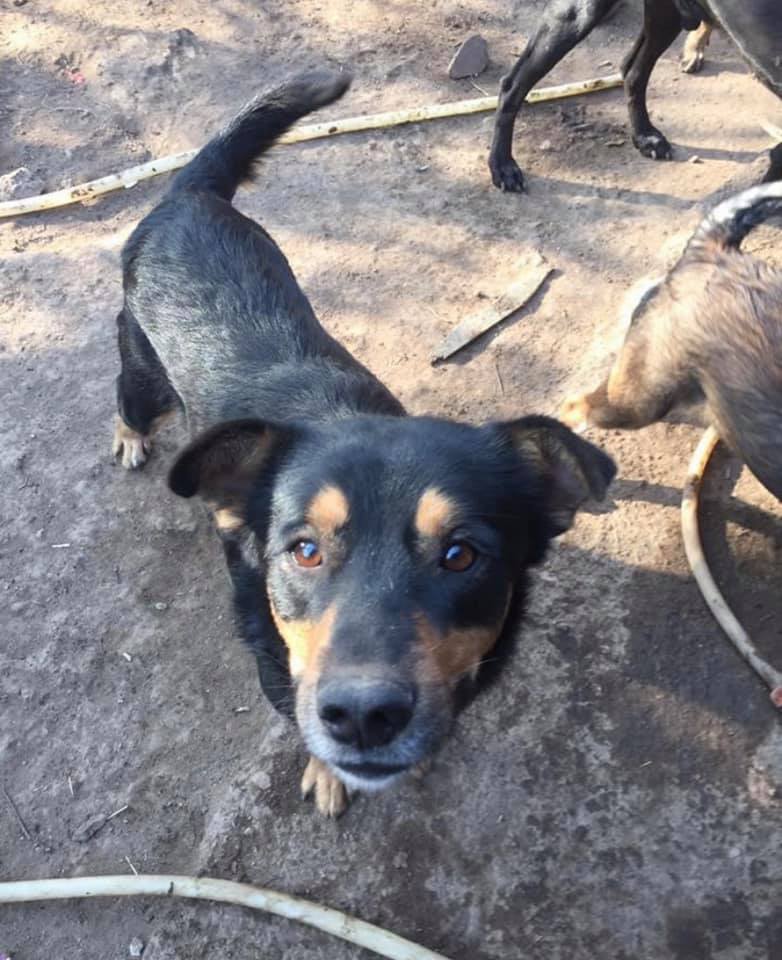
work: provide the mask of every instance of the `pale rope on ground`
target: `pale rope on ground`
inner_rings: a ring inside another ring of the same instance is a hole
[[[698,511],[700,487],[710,458],[719,440],[715,430],[710,426],[703,435],[690,462],[681,501],[681,524],[686,555],[693,574],[706,603],[719,624],[738,651],[770,688],[772,702],[782,709],[782,672],[777,670],[760,656],[750,638],[725,601],[711,574],[702,546],[700,537]]]
[[[162,157],[95,180],[45,194],[0,203],[0,219],[12,217],[87,201],[106,193],[135,186],[138,182],[182,168],[199,150],[191,150]],[[338,135],[494,110],[499,98],[492,96],[432,105],[300,126],[282,136],[277,143],[291,144]],[[618,87],[623,83],[620,73],[612,75],[543,88],[531,91],[526,102],[535,103],[565,98]]]
[[[78,898],[130,896],[159,896],[218,901],[260,910],[300,922],[362,947],[390,960],[446,960],[448,959],[372,924],[362,921],[336,910],[284,894],[247,884],[210,878],[198,878],[174,875],[140,875],[133,876],[111,876],[20,881],[0,883],[0,904]]]

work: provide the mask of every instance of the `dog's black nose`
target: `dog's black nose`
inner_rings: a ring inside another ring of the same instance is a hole
[[[386,682],[359,680],[351,682],[333,680],[325,684],[318,693],[318,715],[331,737],[339,743],[365,749],[387,745],[406,727],[412,717],[415,701],[414,691],[405,685]]]

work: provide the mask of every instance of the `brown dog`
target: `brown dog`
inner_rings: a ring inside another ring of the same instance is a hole
[[[718,205],[697,229],[680,259],[668,276],[648,289],[635,309],[626,339],[607,379],[594,392],[566,401],[559,416],[572,428],[596,427],[637,429],[660,420],[676,406],[704,400],[721,438],[740,456],[759,480],[777,497],[782,499],[782,272],[753,257],[739,252],[739,244],[752,228],[772,216],[782,214],[782,183],[751,188]]]

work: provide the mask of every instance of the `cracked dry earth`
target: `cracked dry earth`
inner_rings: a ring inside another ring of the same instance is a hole
[[[699,427],[665,423],[638,434],[595,433],[621,466],[609,503],[580,517],[537,574],[519,653],[497,686],[463,715],[429,775],[378,797],[358,798],[337,823],[321,819],[297,794],[305,757],[292,730],[261,700],[252,665],[234,635],[221,556],[203,513],[165,491],[165,471],[183,435],[179,424],[164,433],[146,470],[132,475],[111,464],[120,245],[165,188],[161,178],[97,202],[0,224],[0,778],[30,832],[27,840],[6,800],[0,796],[0,879],[131,872],[201,873],[259,883],[350,911],[459,960],[778,960],[782,955],[782,732],[765,690],[729,647],[705,609],[686,565],[679,532],[679,492]],[[277,149],[237,202],[278,240],[326,326],[383,378],[411,410],[480,419],[554,410],[565,395],[595,382],[617,342],[616,319],[626,288],[660,266],[697,219],[696,203],[744,170],[767,142],[757,118],[782,124],[782,106],[752,79],[724,37],[714,37],[702,75],[680,75],[677,45],[662,58],[651,85],[651,115],[676,145],[673,163],[643,161],[630,146],[621,91],[528,109],[518,125],[516,147],[531,186],[527,197],[505,197],[490,187],[486,165],[492,118],[470,117]],[[540,2],[256,0],[108,2],[103,0],[3,0],[0,27],[0,170],[27,169],[26,193],[74,183],[197,144],[260,88],[310,63],[350,66],[357,78],[349,96],[325,116],[343,116],[477,95],[471,84],[444,77],[454,46],[471,32],[486,36],[493,63],[477,83],[491,92],[540,14]],[[361,951],[294,924],[228,907],[148,900],[0,906],[0,950],[18,960],[120,960],[136,936],[145,944],[144,959],[359,958]],[[706,490],[704,537],[719,580],[766,654],[781,663],[780,507],[724,457],[716,463]],[[511,284],[517,264],[537,248],[557,271],[529,308],[450,362],[432,369],[427,358],[454,324]],[[629,2],[551,74],[552,84],[614,70],[636,31],[640,9]],[[779,263],[779,233],[771,228],[753,235],[751,248]],[[94,822],[126,808],[94,833]]]

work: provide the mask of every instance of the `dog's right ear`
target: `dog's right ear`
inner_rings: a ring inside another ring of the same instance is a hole
[[[246,508],[253,485],[283,437],[287,432],[287,428],[269,424],[256,419],[241,419],[220,424],[199,435],[181,452],[170,471],[168,479],[169,488],[177,495],[186,498],[200,495],[214,512],[219,529],[227,531],[234,530],[244,525]]]

